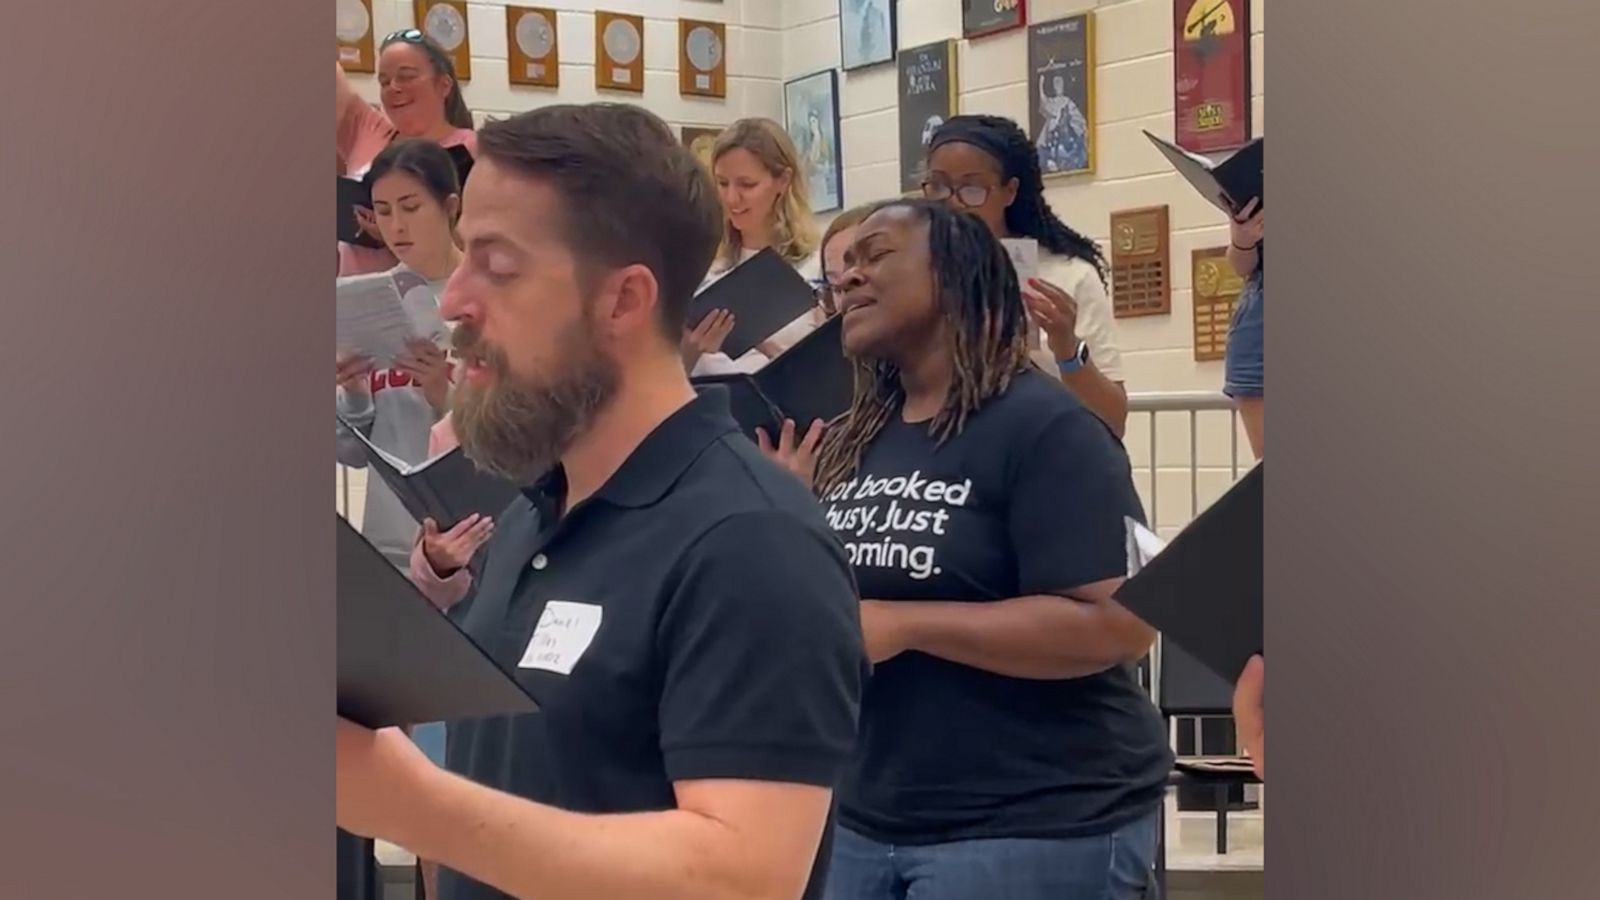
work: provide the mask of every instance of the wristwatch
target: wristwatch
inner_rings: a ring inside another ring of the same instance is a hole
[[[1081,369],[1089,360],[1089,348],[1086,341],[1080,340],[1072,357],[1058,362],[1059,370],[1063,375],[1071,374]]]

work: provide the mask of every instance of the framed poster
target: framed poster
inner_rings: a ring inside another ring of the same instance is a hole
[[[1212,361],[1225,359],[1227,340],[1235,308],[1244,286],[1244,279],[1237,274],[1226,258],[1227,246],[1194,249],[1191,255],[1193,296],[1193,356],[1196,361]]]
[[[1043,176],[1093,172],[1095,167],[1095,37],[1093,12],[1086,12],[1075,16],[1030,26],[1028,32],[1027,69],[1029,73],[1028,128],[1036,149]]]
[[[962,0],[962,36],[969,39],[986,36],[1018,28],[1026,23],[1026,0]]]
[[[678,66],[680,95],[726,98],[727,63],[726,52],[726,27],[724,23],[679,18],[679,55]]]
[[[888,62],[894,58],[897,44],[897,0],[839,0],[839,19],[842,68],[849,71]]]
[[[644,93],[644,20],[642,16],[600,11],[595,11],[595,66],[596,88]]]
[[[1238,148],[1252,138],[1251,108],[1249,0],[1174,0],[1175,144],[1197,154]]]
[[[347,72],[364,73],[373,73],[376,69],[375,37],[373,31],[371,0],[337,0],[336,31],[339,61]]]
[[[509,80],[511,84],[558,88],[560,81],[557,15],[554,9],[529,7],[507,6],[506,11]]]
[[[919,190],[927,146],[938,127],[958,113],[959,83],[956,68],[956,40],[945,40],[901,51],[897,58],[900,94],[898,116],[901,191],[907,193]]]
[[[466,3],[462,0],[414,0],[414,11],[417,27],[431,40],[438,45],[451,57],[458,81],[463,83],[471,80],[471,54]]]
[[[682,126],[680,137],[682,143],[710,172],[712,161],[712,155],[716,141],[722,132],[722,128],[691,126]]]
[[[829,69],[786,82],[784,88],[786,129],[799,155],[801,168],[805,176],[810,205],[814,213],[826,213],[843,207],[838,76],[835,70]]]

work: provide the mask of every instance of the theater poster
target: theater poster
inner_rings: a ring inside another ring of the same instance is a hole
[[[963,37],[968,39],[990,35],[1021,27],[1026,21],[1026,0],[962,0],[963,10]]]
[[[959,91],[956,69],[956,40],[946,40],[899,51],[898,55],[899,97],[898,120],[901,191],[908,193],[919,191],[927,147],[935,131],[957,112]]]
[[[1181,147],[1195,153],[1210,153],[1238,148],[1251,139],[1250,31],[1249,14],[1250,0],[1174,0],[1175,91],[1175,142]]]
[[[1093,12],[1086,12],[1068,18],[1031,25],[1028,32],[1027,67],[1030,74],[1028,126],[1044,176],[1092,172],[1095,164],[1095,78]]]

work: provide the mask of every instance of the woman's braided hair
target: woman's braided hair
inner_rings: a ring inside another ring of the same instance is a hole
[[[1014,177],[1019,181],[1018,196],[1005,212],[1006,227],[1014,234],[1035,239],[1045,249],[1056,254],[1082,259],[1095,267],[1103,283],[1107,276],[1107,266],[1103,252],[1097,243],[1068,226],[1054,213],[1044,195],[1043,179],[1035,146],[1020,126],[1011,119],[999,116],[974,114],[953,117],[937,130],[929,145],[929,155],[941,144],[959,141],[976,147],[995,159],[1000,166],[1002,182]]]
[[[947,348],[954,360],[954,378],[943,405],[929,425],[929,432],[940,444],[962,431],[969,417],[991,398],[1005,391],[1015,375],[1030,366],[1026,316],[1017,275],[1002,245],[976,216],[952,210],[942,203],[922,200],[892,200],[874,207],[873,213],[891,208],[906,208],[927,225],[935,304],[944,319]],[[906,398],[897,367],[886,360],[856,359],[855,386],[851,409],[830,425],[821,443],[813,486],[820,496],[854,476],[865,450],[893,415],[900,411]]]

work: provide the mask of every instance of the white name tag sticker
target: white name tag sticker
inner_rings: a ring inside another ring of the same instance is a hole
[[[519,664],[519,668],[539,669],[569,675],[592,643],[602,622],[603,608],[599,605],[564,601],[548,601]]]

